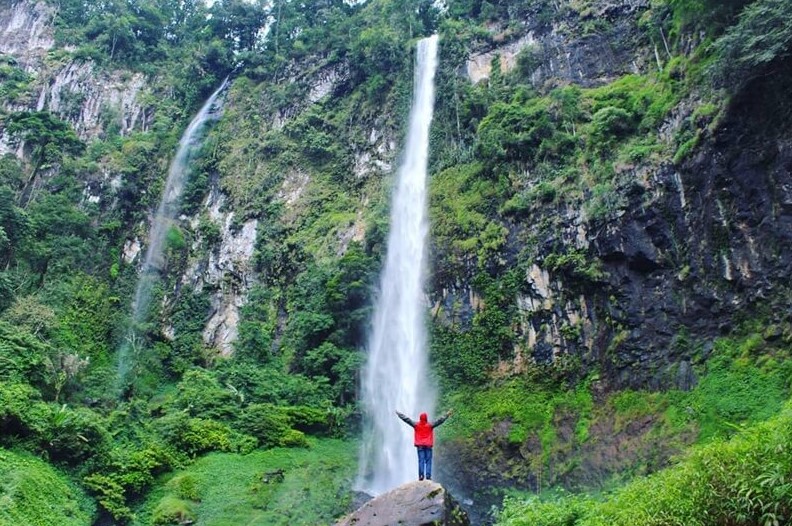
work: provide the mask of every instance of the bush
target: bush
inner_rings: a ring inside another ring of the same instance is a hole
[[[596,141],[598,145],[606,146],[617,141],[633,131],[635,126],[634,121],[634,116],[622,108],[610,106],[598,110],[593,116],[590,126],[590,131],[592,138]]]
[[[294,447],[301,447],[306,445],[305,437],[303,433],[290,427],[290,418],[285,410],[269,404],[253,404],[245,409],[240,419],[238,426],[241,431],[258,439],[261,447],[275,447],[279,446]]]
[[[200,418],[192,418],[182,413],[175,413],[158,420],[155,425],[162,437],[180,452],[192,457],[212,451],[251,451],[255,446],[255,442],[248,436],[238,434],[226,425],[217,421]]]
[[[197,481],[195,477],[189,474],[183,474],[174,477],[166,484],[167,488],[174,491],[177,497],[181,499],[197,501],[200,499],[197,487]]]
[[[178,460],[171,449],[159,444],[151,443],[137,447],[122,447],[111,450],[102,464],[97,465],[97,471],[88,475],[84,479],[85,486],[90,489],[101,506],[117,521],[124,523],[133,518],[133,513],[127,502],[144,493],[153,482],[155,476],[169,470],[178,465]]]
[[[15,381],[27,381],[42,387],[45,382],[46,378],[46,366],[51,349],[26,331],[20,329],[9,324],[4,321],[0,321],[0,377],[4,382]]]
[[[740,16],[738,22],[727,30],[726,34],[716,41],[714,49],[717,60],[711,71],[717,81],[724,84],[736,92],[752,79],[765,73],[772,63],[789,57],[792,44],[792,26],[789,22],[789,14],[792,10],[792,0],[759,0],[747,6]]]
[[[133,517],[132,511],[126,504],[126,498],[125,491],[122,485],[111,476],[96,473],[85,477],[84,482],[85,486],[93,493],[98,502],[113,518],[122,523],[126,522]]]
[[[184,410],[191,416],[199,416],[203,418],[222,420],[233,420],[239,412],[240,401],[231,389],[223,387],[212,373],[198,368],[185,373],[181,381],[177,386],[177,394],[174,405],[179,409]]]
[[[329,430],[328,415],[328,411],[305,406],[294,406],[292,407],[285,407],[283,410],[288,417],[291,425],[295,429],[308,433],[319,434],[327,433]]]
[[[38,392],[28,385],[19,383],[9,384],[0,383],[0,423],[4,433],[0,437],[7,446],[21,444],[33,449],[41,449],[46,451],[50,458],[76,465],[96,454],[104,452],[109,442],[110,437],[100,416],[86,408],[71,409],[65,405],[49,404],[42,401]]]
[[[191,524],[195,521],[196,515],[193,503],[183,499],[170,496],[164,496],[153,512],[152,523],[156,525]]]
[[[576,280],[580,282],[595,282],[600,281],[603,277],[603,273],[599,260],[594,258],[590,258],[585,252],[575,249],[568,252],[561,254],[552,253],[545,257],[543,262],[543,266],[552,272],[560,273],[572,280]]]

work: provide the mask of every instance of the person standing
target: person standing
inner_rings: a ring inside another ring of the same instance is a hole
[[[398,411],[395,412],[399,418],[414,429],[414,444],[417,450],[418,460],[418,480],[431,480],[432,476],[432,456],[434,436],[434,429],[446,421],[451,416],[452,412],[450,409],[445,415],[433,422],[429,422],[427,413],[420,413],[418,423]]]

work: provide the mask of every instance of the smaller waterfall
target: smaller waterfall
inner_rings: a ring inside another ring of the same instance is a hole
[[[126,338],[119,350],[118,363],[118,373],[119,384],[122,388],[133,365],[133,354],[135,350],[135,331],[144,318],[149,305],[152,288],[156,282],[163,263],[163,250],[168,231],[174,222],[186,181],[189,175],[191,162],[203,143],[203,131],[206,123],[219,117],[219,110],[216,106],[217,99],[230,82],[227,77],[221,85],[208,99],[190,123],[180,140],[178,149],[170,165],[165,187],[157,210],[152,222],[148,245],[143,262],[132,306],[132,323]]]

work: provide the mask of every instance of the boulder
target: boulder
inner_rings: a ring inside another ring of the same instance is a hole
[[[337,522],[334,526],[388,526],[392,525],[407,526],[470,526],[470,521],[466,513],[441,484],[430,481],[417,481],[402,485],[387,493],[381,495],[366,503],[356,511]]]

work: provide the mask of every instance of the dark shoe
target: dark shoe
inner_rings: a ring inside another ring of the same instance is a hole
[[[417,480],[421,481],[425,479],[424,478],[423,476],[419,476],[419,479]]]
[[[427,476],[426,478],[427,480],[431,480],[431,476]]]

